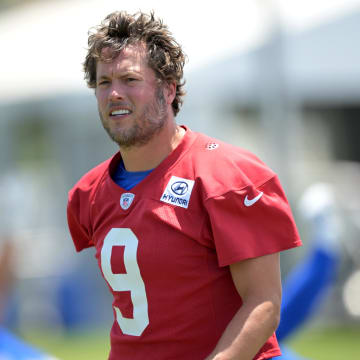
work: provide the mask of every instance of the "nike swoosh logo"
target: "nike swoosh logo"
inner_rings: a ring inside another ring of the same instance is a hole
[[[251,199],[250,200],[246,194],[246,196],[244,200],[244,205],[248,207],[253,205],[254,204],[262,197],[263,193],[264,192],[260,192],[255,198]]]

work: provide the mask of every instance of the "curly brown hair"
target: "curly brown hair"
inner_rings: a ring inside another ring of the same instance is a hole
[[[185,94],[184,88],[183,69],[185,63],[186,57],[182,50],[181,46],[176,42],[168,28],[161,19],[155,18],[154,13],[146,14],[142,12],[138,12],[132,15],[123,11],[110,13],[95,30],[94,32],[89,32],[88,45],[88,52],[83,66],[88,87],[92,88],[96,88],[96,69],[98,61],[111,61],[116,58],[125,46],[139,42],[143,42],[146,44],[148,65],[153,69],[158,79],[169,83],[174,81],[176,84],[176,95],[172,105],[173,112],[176,117],[183,102],[182,98]],[[109,54],[107,58],[102,51],[105,48],[109,48],[113,51],[105,53]]]

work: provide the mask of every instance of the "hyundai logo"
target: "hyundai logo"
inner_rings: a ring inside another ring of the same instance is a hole
[[[186,182],[180,181],[174,182],[171,186],[172,191],[177,195],[181,196],[182,195],[186,194],[188,190],[188,184]]]

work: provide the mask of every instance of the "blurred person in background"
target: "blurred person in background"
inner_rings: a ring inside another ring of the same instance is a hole
[[[18,176],[16,171],[3,175],[0,179],[0,283],[0,360],[55,360],[55,358],[47,355],[37,349],[26,343],[21,339],[10,332],[3,326],[8,308],[11,304],[16,283],[16,256],[18,253],[16,238],[18,231],[24,227],[27,222],[26,214],[30,215],[31,209],[27,208],[27,204],[32,207],[34,203],[28,186],[22,182]],[[30,180],[25,177],[25,181]]]
[[[68,224],[77,251],[94,246],[99,266],[113,296],[114,323],[111,332],[110,360],[131,359],[169,359],[220,360],[240,358],[244,360],[272,359],[281,353],[274,333],[279,321],[281,294],[279,252],[301,244],[290,208],[276,174],[251,153],[176,124],[175,117],[182,103],[184,54],[166,26],[152,14],[116,12],[109,15],[89,38],[89,48],[84,67],[89,87],[94,88],[101,122],[111,138],[119,145],[119,152],[86,174],[69,193]]]
[[[308,250],[304,257],[291,271],[284,281],[283,290],[283,300],[280,325],[276,333],[281,344],[283,355],[278,359],[291,360],[302,360],[305,359],[284,345],[288,339],[302,331],[308,323],[312,316],[316,316],[331,290],[336,284],[340,270],[340,265],[346,265],[344,270],[350,274],[345,283],[342,290],[343,301],[346,309],[351,316],[358,317],[360,313],[359,308],[359,281],[354,281],[356,273],[360,273],[359,267],[360,263],[359,259],[360,251],[359,243],[360,215],[360,193],[357,188],[360,181],[360,167],[358,162],[346,161],[337,161],[332,164],[332,171],[329,177],[330,183],[316,183],[307,188],[300,200],[299,210],[311,228]]]
[[[334,187],[327,183],[316,183],[307,188],[300,200],[299,208],[300,212],[311,228],[309,243],[309,249],[302,260],[294,267],[285,279],[283,286],[283,296],[280,325],[276,333],[282,349],[282,356],[277,359],[285,360],[298,360],[305,359],[286,347],[283,343],[303,329],[307,322],[315,313],[326,298],[331,288],[335,283],[342,255],[340,243],[341,220],[337,207]]]

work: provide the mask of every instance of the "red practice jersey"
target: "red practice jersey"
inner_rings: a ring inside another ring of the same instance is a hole
[[[87,173],[69,193],[68,220],[70,231],[77,251],[94,245],[99,266],[113,296],[114,321],[111,331],[111,348],[109,360],[202,360],[212,351],[230,320],[242,305],[242,301],[234,286],[228,265],[249,258],[257,257],[295,247],[301,244],[288,203],[276,175],[254,155],[244,150],[192,131],[186,128],[186,135],[176,149],[140,183],[128,191],[115,184],[111,177],[121,159],[119,153]],[[274,334],[264,345],[254,359],[266,359],[281,354]]]

